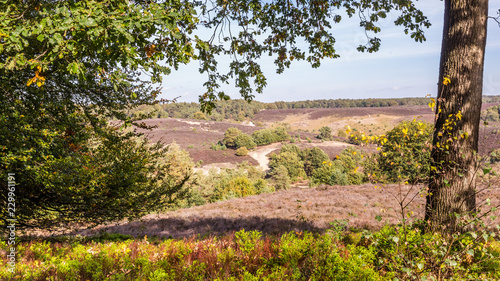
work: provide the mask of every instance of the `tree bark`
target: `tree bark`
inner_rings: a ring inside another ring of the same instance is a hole
[[[458,218],[455,213],[465,218],[476,211],[476,194],[475,177],[477,169],[477,163],[478,139],[482,98],[484,55],[485,51],[488,11],[488,0],[445,0],[445,12],[438,89],[438,98],[436,104],[436,116],[433,143],[431,170],[428,194],[426,200],[426,212],[425,219],[429,221],[431,226],[444,226],[454,229],[460,227]]]

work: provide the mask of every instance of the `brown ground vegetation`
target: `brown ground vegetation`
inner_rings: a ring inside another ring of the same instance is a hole
[[[221,235],[243,229],[260,231],[267,235],[278,235],[291,231],[307,231],[322,232],[331,227],[330,223],[336,220],[348,220],[350,227],[368,229],[377,229],[387,223],[392,224],[401,223],[401,209],[398,203],[405,194],[410,198],[416,196],[405,211],[405,216],[410,213],[410,220],[423,218],[425,198],[420,196],[418,192],[422,186],[416,186],[412,187],[394,184],[389,185],[373,184],[365,184],[356,186],[321,186],[313,188],[303,188],[296,186],[290,190],[276,192],[218,202],[206,205],[159,214],[152,214],[144,217],[140,220],[98,227],[90,230],[79,231],[78,234],[93,235],[101,232],[120,233],[127,234],[139,237],[144,235],[153,236],[178,238],[196,235]],[[478,196],[480,205],[484,205],[484,200],[490,197],[492,206],[500,204],[500,186],[496,185],[487,189]],[[380,222],[375,218],[380,215]],[[497,225],[500,220],[496,218]],[[483,212],[489,208],[485,207]]]

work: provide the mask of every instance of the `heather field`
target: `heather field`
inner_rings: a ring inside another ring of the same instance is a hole
[[[340,153],[338,142],[347,142],[346,138],[338,135],[348,126],[368,134],[383,134],[391,129],[397,124],[403,121],[416,119],[432,123],[435,115],[426,104],[422,106],[402,106],[355,108],[318,108],[296,109],[271,109],[263,110],[255,114],[254,117],[244,122],[221,122],[191,119],[167,118],[151,119],[143,121],[147,126],[155,126],[151,131],[141,130],[152,142],[162,141],[167,144],[175,142],[183,149],[187,150],[195,163],[201,160],[204,165],[223,163],[229,163],[233,165],[247,161],[253,165],[258,165],[257,159],[249,156],[237,157],[234,150],[216,151],[210,149],[211,145],[223,139],[225,131],[232,126],[248,134],[263,128],[284,124],[290,126],[290,135],[297,137],[298,145],[305,147],[320,146],[331,158]],[[479,150],[480,154],[488,153],[495,149],[500,148],[500,138],[498,131],[500,123],[490,121],[487,126],[482,125],[480,132]],[[322,142],[316,138],[319,129],[324,126],[331,127],[333,135],[333,142]],[[498,103],[485,103],[482,110],[498,105]],[[362,149],[373,150],[372,148],[363,147]]]
[[[356,131],[360,137],[384,134],[406,121],[417,126],[424,126],[420,121],[433,122],[434,115],[427,106],[394,106],[389,108],[277,109],[262,110],[243,122],[171,118],[148,119],[143,122],[153,130],[141,130],[150,141],[172,145],[165,157],[172,183],[178,183],[188,174],[185,193],[170,207],[134,220],[126,220],[94,226],[74,225],[45,230],[33,230],[18,236],[16,272],[9,272],[7,252],[3,252],[0,261],[0,280],[500,280],[500,245],[496,226],[500,224],[496,207],[500,205],[500,165],[491,152],[500,147],[496,122],[484,122],[480,130],[479,152],[481,164],[477,172],[479,223],[465,234],[441,232],[427,234],[423,223],[426,189],[425,184],[407,182],[376,177],[374,173],[384,173],[372,163],[379,153],[376,143],[359,145],[347,129]],[[230,130],[246,141],[239,146],[246,148],[253,138],[258,143],[263,133],[276,134],[284,130],[283,140],[251,146],[243,156],[232,144],[239,137],[230,138]],[[397,154],[394,161],[407,168],[421,160],[399,159]],[[329,128],[329,138],[324,138],[325,127]],[[499,104],[484,104],[484,109]],[[406,175],[409,182],[413,175]]]

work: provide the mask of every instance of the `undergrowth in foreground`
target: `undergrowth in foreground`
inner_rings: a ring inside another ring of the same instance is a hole
[[[321,235],[304,232],[291,232],[278,237],[263,237],[260,232],[243,230],[223,237],[195,238],[181,240],[150,238],[134,239],[130,236],[112,234],[94,238],[65,238],[54,241],[31,241],[18,243],[18,263],[14,274],[7,272],[6,255],[0,260],[0,280],[110,280],[195,280],[380,280],[409,279],[432,280],[445,278],[456,280],[484,279],[496,280],[500,279],[499,267],[500,243],[490,238],[474,240],[472,236],[461,236],[450,246],[446,238],[435,234],[424,234],[415,228],[407,231],[402,231],[396,227],[387,227],[377,232],[357,233],[345,232],[345,225],[337,221],[330,232]],[[4,241],[0,248],[7,248]]]

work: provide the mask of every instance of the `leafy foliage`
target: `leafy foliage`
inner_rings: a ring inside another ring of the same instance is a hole
[[[270,181],[273,185],[276,190],[285,190],[290,188],[290,181],[291,181],[290,177],[288,173],[288,169],[284,166],[283,165],[279,165],[271,170],[270,174]]]
[[[248,155],[248,150],[247,148],[243,146],[243,147],[238,148],[236,151],[236,155],[239,156],[244,156]]]
[[[243,134],[240,129],[233,127],[231,127],[227,129],[224,135],[223,143],[224,143],[226,147],[232,148],[236,148],[236,139],[239,135]]]
[[[324,151],[317,147],[313,147],[315,148],[308,148],[304,149],[300,152],[300,156],[301,158],[304,163],[304,170],[308,176],[311,176],[313,171],[321,167],[323,163],[330,160],[328,156]]]
[[[307,176],[304,170],[304,163],[299,156],[300,150],[296,145],[283,145],[279,154],[271,154],[271,158],[269,163],[269,167],[273,170],[279,168],[277,167],[282,166],[286,168],[288,172],[288,175],[292,181],[296,181],[300,178],[306,178]]]
[[[235,148],[240,148],[244,147],[249,150],[253,149],[256,145],[253,140],[251,136],[247,134],[241,133],[243,134],[240,134],[235,138],[234,143]]]
[[[319,168],[312,171],[312,184],[315,185],[319,184],[338,185],[354,185],[363,183],[365,180],[365,176],[359,171],[358,171],[362,163],[364,156],[360,151],[352,148],[347,148],[333,161],[324,161]]]
[[[332,140],[332,132],[330,127],[324,126],[322,127],[321,127],[319,131],[320,131],[320,135],[319,135],[316,137],[322,140]]]
[[[202,175],[198,175],[198,181],[194,184],[192,188],[200,191],[207,202],[214,202],[231,198],[260,194],[261,193],[274,191],[273,187],[269,187],[264,179],[265,174],[258,168],[245,163],[238,165],[237,169],[222,169],[218,171],[214,169],[211,170],[207,176]]]
[[[186,35],[195,28],[194,10],[192,5],[173,0],[163,4],[109,0],[102,1],[0,1],[0,83],[2,87],[0,114],[2,146],[0,150],[0,174],[15,173],[18,186],[17,202],[22,206],[32,206],[16,213],[20,227],[46,227],[73,222],[86,222],[95,223],[137,216],[169,204],[170,195],[180,190],[181,186],[167,186],[163,183],[165,166],[159,162],[165,150],[161,145],[151,146],[133,138],[134,134],[121,132],[108,120],[117,118],[125,128],[138,119],[148,117],[138,114],[134,117],[127,116],[126,111],[142,104],[153,104],[158,92],[150,86],[181,63],[186,63],[194,56],[195,48]],[[149,75],[151,81],[141,81],[141,71]],[[5,203],[7,199],[2,191],[1,202]],[[0,185],[4,191],[7,185],[3,181]],[[7,215],[2,211],[2,225]]]
[[[430,170],[431,140],[433,127],[430,124],[416,120],[411,121],[405,121],[397,125],[392,130],[388,132],[385,138],[381,137],[382,149],[377,158],[378,166],[382,177],[391,182],[395,182],[408,181],[413,183],[418,182],[426,182]]]
[[[288,129],[284,126],[278,126],[274,128],[268,128],[260,130],[254,131],[251,136],[252,136],[253,141],[259,146],[267,145],[272,143],[285,141],[290,139],[290,135],[288,133]]]

